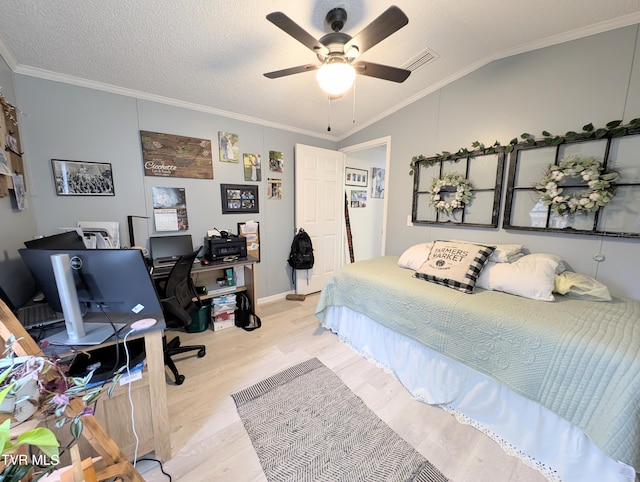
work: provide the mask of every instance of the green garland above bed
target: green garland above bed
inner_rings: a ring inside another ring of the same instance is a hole
[[[619,137],[640,132],[640,118],[636,118],[623,125],[621,120],[615,120],[607,123],[605,127],[596,129],[591,122],[583,127],[581,132],[569,131],[562,135],[554,135],[545,130],[541,134],[542,138],[538,138],[526,132],[520,135],[521,142],[516,136],[510,140],[508,145],[504,146],[505,155],[511,153],[516,145],[530,145],[550,146],[559,145],[567,141],[592,140],[608,137]],[[444,151],[428,158],[422,155],[414,156],[410,163],[410,175],[412,175],[418,163],[428,166],[444,161],[456,161],[462,158],[495,153],[504,147],[497,140],[492,146],[486,146],[478,141],[472,142],[472,151],[465,147],[461,148],[455,153]]]

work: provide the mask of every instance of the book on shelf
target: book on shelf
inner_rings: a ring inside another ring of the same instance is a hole
[[[214,295],[232,292],[244,287],[240,286],[225,286],[220,288],[208,289],[207,295]]]

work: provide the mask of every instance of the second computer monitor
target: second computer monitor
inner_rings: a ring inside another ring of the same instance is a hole
[[[24,242],[25,246],[30,249],[55,249],[59,250],[66,249],[85,249],[85,245],[83,239],[75,230],[30,240]]]
[[[150,246],[150,255],[152,260],[161,262],[166,261],[177,260],[180,256],[192,253],[194,249],[191,235],[173,235],[171,236],[155,236],[149,238]]]

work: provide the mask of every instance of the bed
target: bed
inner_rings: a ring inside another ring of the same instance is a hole
[[[386,256],[348,265],[336,272],[321,291],[315,314],[324,327],[331,330],[365,357],[392,371],[416,399],[447,409],[463,422],[472,424],[501,444],[504,449],[538,470],[549,480],[634,481],[636,468],[640,466],[640,302],[616,297],[605,303],[556,296],[555,302],[543,302],[501,292],[476,288],[469,294],[416,278],[415,271],[398,267],[398,256]]]

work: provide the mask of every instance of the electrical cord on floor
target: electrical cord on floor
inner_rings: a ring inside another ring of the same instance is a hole
[[[149,461],[158,462],[161,473],[168,477],[169,481],[173,481],[171,475],[164,471],[163,465],[161,461],[157,459],[147,458],[142,458],[138,459],[137,455],[139,446],[139,440],[135,429],[134,406],[131,396],[131,389],[132,381],[128,379],[128,389],[129,401],[131,408],[132,431],[133,431],[136,441],[136,447],[135,447],[133,463],[134,469],[137,465],[137,462],[142,461]],[[123,337],[123,343],[126,355],[127,378],[130,378],[129,363],[129,353],[126,341],[128,336],[136,330],[132,329]]]
[[[164,471],[163,465],[161,461],[157,459],[149,458],[142,458],[138,460],[141,461],[148,461],[157,462],[159,465],[160,470],[162,474],[166,476],[170,482],[172,481],[172,478],[170,474]]]
[[[151,461],[156,462],[159,464],[161,472],[168,477],[169,481],[173,481],[171,475],[165,472],[161,461],[156,459],[148,458],[144,458],[138,459],[139,439],[135,427],[135,414],[134,405],[131,394],[132,381],[130,378],[131,374],[130,369],[130,355],[127,343],[127,339],[130,334],[141,329],[145,329],[149,327],[149,325],[137,326],[135,322],[123,338],[123,345],[126,357],[126,366],[128,389],[128,398],[131,409],[131,413],[132,431],[136,441],[133,460],[134,469],[139,461]]]

